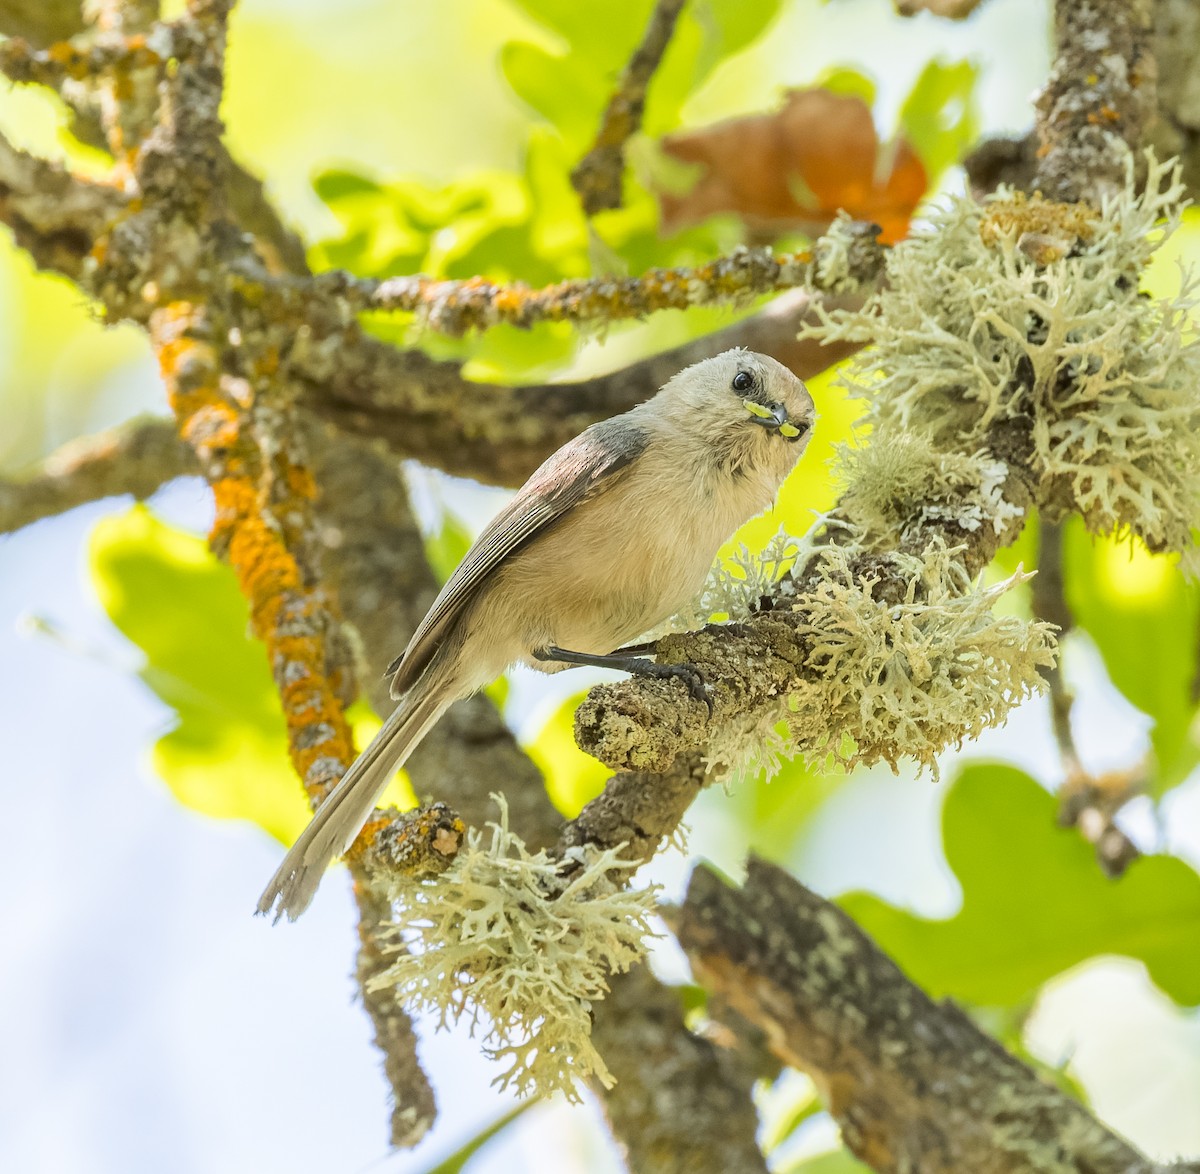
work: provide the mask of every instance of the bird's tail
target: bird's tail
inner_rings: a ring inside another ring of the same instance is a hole
[[[391,714],[377,734],[326,797],[262,893],[256,910],[263,915],[276,908],[276,920],[284,914],[293,921],[308,907],[331,860],[346,851],[366,821],[390,779],[457,695],[444,679],[431,681],[427,672],[426,681],[417,685]]]

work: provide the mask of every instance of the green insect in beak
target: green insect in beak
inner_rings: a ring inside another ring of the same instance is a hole
[[[802,435],[802,430],[789,422],[785,410],[781,404],[769,407],[755,400],[747,398],[742,401],[743,406],[756,422],[772,430],[778,431],[780,435],[788,439],[794,439]]]

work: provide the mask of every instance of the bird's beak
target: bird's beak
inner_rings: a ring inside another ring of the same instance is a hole
[[[765,405],[752,399],[745,399],[742,404],[755,422],[770,430],[779,432],[781,436],[789,440],[797,440],[806,429],[798,427],[790,422],[785,407],[781,404]]]

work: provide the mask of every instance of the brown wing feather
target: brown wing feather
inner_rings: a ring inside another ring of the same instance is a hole
[[[620,418],[593,425],[548,458],[478,537],[419,625],[404,653],[387,670],[392,677],[391,693],[398,698],[410,688],[432,658],[447,630],[501,562],[577,505],[612,485],[617,477],[645,448],[649,440],[643,429],[628,419]]]

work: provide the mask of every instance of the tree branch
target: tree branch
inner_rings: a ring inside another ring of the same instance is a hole
[[[666,50],[685,0],[657,0],[643,38],[623,73],[618,88],[604,112],[594,145],[571,173],[571,183],[581,198],[585,214],[590,217],[601,211],[620,207],[625,144],[641,127],[647,88]]]
[[[10,532],[41,519],[55,515],[105,497],[129,494],[143,501],[172,479],[200,472],[192,451],[180,442],[171,421],[157,418],[142,418],[101,433],[70,442],[45,459],[35,470],[15,479],[0,480],[0,533]]]
[[[1098,862],[1107,875],[1117,877],[1139,854],[1137,847],[1115,822],[1120,808],[1144,788],[1144,768],[1110,773],[1095,779],[1084,768],[1072,733],[1071,716],[1074,699],[1066,685],[1060,663],[1046,669],[1054,731],[1066,777],[1059,794],[1059,825],[1076,828],[1095,848]],[[1073,628],[1073,618],[1065,594],[1061,524],[1042,518],[1039,527],[1038,573],[1032,584],[1032,610],[1036,617],[1054,624],[1059,630],[1059,641]]]
[[[934,1003],[895,966],[845,914],[776,867],[752,857],[744,887],[734,889],[703,865],[695,870],[684,903],[671,919],[698,978],[766,1033],[769,1047],[783,1062],[813,1075],[849,1149],[881,1174],[918,1170],[925,1174],[1078,1174],[1150,1174],[1156,1166],[1093,1118],[1082,1105],[1042,1079],[985,1035],[951,1002]]]
[[[768,1167],[755,1141],[758,1121],[751,1092],[758,1076],[739,1052],[719,1046],[688,1031],[678,993],[656,981],[645,964],[615,978],[594,1024],[593,1040],[617,1082],[600,1099],[616,1137],[624,1149],[629,1169],[640,1174],[765,1174]]]
[[[640,318],[657,311],[726,303],[801,286],[818,293],[873,286],[881,273],[885,249],[877,240],[876,225],[855,223],[838,229],[855,239],[848,266],[832,274],[821,271],[822,242],[813,250],[774,256],[769,249],[735,248],[729,255],[691,268],[656,269],[636,278],[603,277],[562,281],[538,290],[519,283],[498,285],[481,278],[456,281],[432,279],[422,275],[377,280],[356,278],[335,270],[313,278],[314,289],[343,301],[352,310],[404,311],[417,314],[421,327],[454,336],[504,323],[526,329],[539,322],[597,322],[608,324],[626,318]]]
[[[126,210],[128,199],[114,188],[81,180],[58,166],[19,150],[0,134],[0,220],[11,228],[18,245],[25,250],[39,267],[64,274],[86,286],[90,268],[90,255],[96,241],[105,235],[116,218]]]
[[[1037,100],[1041,149],[1036,185],[1048,198],[1068,202],[1114,195],[1124,187],[1127,157],[1140,143],[1155,106],[1155,60],[1152,54],[1151,35],[1154,6],[1150,0],[1104,0],[1083,4],[1070,0],[1057,0],[1055,7],[1056,57],[1048,84]]]

